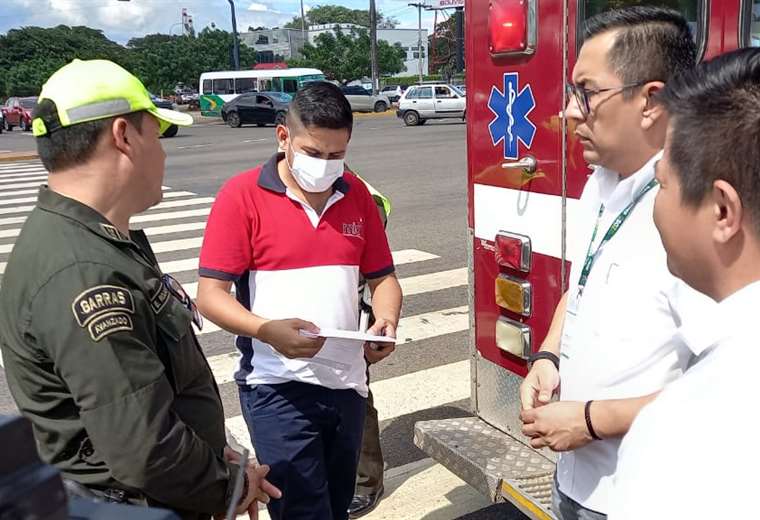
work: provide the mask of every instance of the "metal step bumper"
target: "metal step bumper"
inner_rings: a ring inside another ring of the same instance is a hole
[[[495,502],[507,501],[512,503],[531,519],[548,520],[553,518],[550,511],[552,484],[555,464],[543,455],[476,417],[417,422],[415,426],[414,441],[417,446],[438,462]]]

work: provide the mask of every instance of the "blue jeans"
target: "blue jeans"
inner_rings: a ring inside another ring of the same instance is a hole
[[[557,482],[556,475],[555,475],[552,493],[552,511],[555,517],[559,520],[607,520],[607,515],[584,507],[560,491]]]
[[[270,466],[269,480],[283,492],[283,498],[269,502],[268,510],[272,520],[344,520],[348,518],[348,511],[353,495],[367,401],[353,390],[336,390],[299,382],[289,382],[275,385],[239,386],[241,407],[259,462]]]

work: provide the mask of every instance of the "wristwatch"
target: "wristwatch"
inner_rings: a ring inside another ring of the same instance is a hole
[[[530,368],[537,361],[542,359],[546,359],[551,361],[559,371],[560,361],[559,357],[555,354],[549,351],[539,351],[530,355],[528,359]]]

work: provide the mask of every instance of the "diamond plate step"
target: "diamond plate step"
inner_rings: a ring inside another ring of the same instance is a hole
[[[553,518],[549,511],[552,481],[555,464],[540,453],[514,439],[509,435],[493,427],[476,417],[459,418],[419,422],[415,424],[414,443],[438,462],[495,502],[510,501],[531,519],[546,520]]]

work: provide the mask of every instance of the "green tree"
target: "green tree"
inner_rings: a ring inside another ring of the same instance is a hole
[[[131,53],[136,72],[148,88],[156,92],[173,89],[176,83],[180,82],[197,87],[200,73],[207,71],[232,69],[232,56],[233,38],[231,33],[217,29],[205,28],[194,38],[187,36],[174,36],[155,34],[133,39],[128,42],[127,47]],[[243,69],[252,67],[256,62],[256,53],[254,49],[240,44],[240,65]]]
[[[306,25],[316,25],[350,23],[369,28],[370,22],[368,10],[349,9],[343,6],[331,5],[317,5],[309,10],[305,15]],[[398,23],[396,19],[391,17],[387,18],[379,11],[377,14],[377,21],[378,27],[388,29],[395,28]],[[283,27],[297,29],[301,29],[301,16],[296,16]]]
[[[378,67],[380,76],[389,76],[403,72],[406,70],[404,63],[406,59],[407,52],[398,41],[391,46],[386,40],[378,40]]]
[[[303,58],[288,61],[289,65],[293,67],[309,66],[321,69],[329,79],[345,82],[371,75],[370,62],[370,44],[369,35],[367,29],[351,30],[348,34],[336,28],[335,34],[328,32],[318,35],[315,40],[315,45],[306,44],[302,50]],[[378,43],[378,67],[381,75],[392,75],[403,71],[406,53],[400,44],[392,45],[381,39]]]
[[[138,76],[154,92],[173,89],[178,82],[196,86],[201,73],[205,71],[231,69],[233,38],[230,32],[207,28],[200,32],[197,38],[156,34],[130,40],[126,48],[106,38],[101,31],[85,27],[70,27],[61,25],[53,28],[28,27],[21,29],[15,29],[0,37],[0,96],[21,95],[38,95],[46,79],[56,70],[75,58],[86,59],[107,59],[118,63]],[[257,62],[255,50],[240,44],[240,68],[249,68]]]
[[[122,46],[106,38],[101,31],[83,26],[72,27],[61,25],[51,28],[29,27],[10,30],[6,35],[0,35],[0,96],[19,95],[38,95],[45,81],[54,71],[74,59],[92,59],[99,58],[112,60],[131,70],[132,62],[129,55]]]

